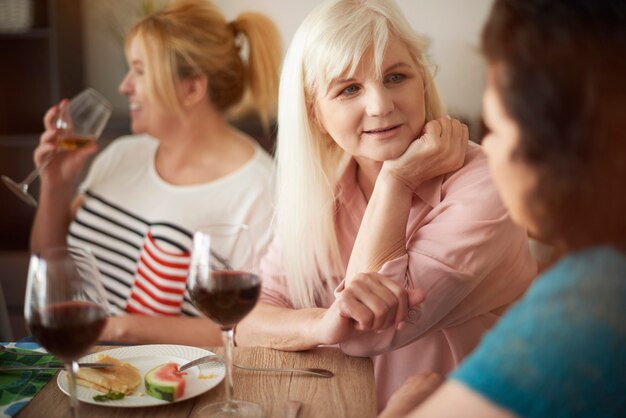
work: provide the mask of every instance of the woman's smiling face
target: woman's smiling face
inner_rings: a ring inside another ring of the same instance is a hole
[[[381,69],[382,79],[378,79],[371,52],[365,54],[352,77],[333,79],[326,91],[318,92],[315,105],[315,116],[321,129],[330,135],[339,146],[358,161],[362,159],[381,161],[396,159],[403,154],[413,140],[420,136],[425,123],[425,101],[424,84],[420,69],[414,61],[404,43],[396,37],[391,36],[383,60]]]
[[[129,111],[131,119],[131,131],[134,133],[147,133],[157,138],[168,132],[175,124],[177,120],[175,113],[165,108],[162,103],[153,98],[148,92],[149,88],[146,73],[146,60],[138,38],[136,36],[130,43],[127,52],[127,59],[129,67],[128,72],[120,84],[119,89],[120,93],[126,96],[129,101]]]

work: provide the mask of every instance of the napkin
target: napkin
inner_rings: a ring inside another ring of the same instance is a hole
[[[56,373],[56,370],[36,370],[32,371],[0,372],[0,418],[14,417]],[[46,364],[54,361],[59,362],[53,355],[39,356],[26,355],[4,352],[0,352],[0,365],[4,366],[13,365],[37,365]],[[1,345],[23,351],[19,349],[25,349],[45,352],[38,344],[30,342],[24,343],[0,343]]]

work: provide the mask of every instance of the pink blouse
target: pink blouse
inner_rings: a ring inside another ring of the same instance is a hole
[[[372,356],[374,361],[379,410],[383,408],[392,393],[410,376],[419,372],[430,371],[447,374],[478,344],[483,333],[495,323],[504,309],[522,295],[536,273],[536,264],[530,254],[526,232],[512,222],[501,202],[489,175],[486,159],[479,145],[471,144],[467,152],[464,166],[458,170],[425,182],[415,192],[407,226],[407,254],[388,262],[381,268],[380,273],[395,278],[407,288],[421,288],[428,294],[422,305],[409,310],[408,325],[399,330],[366,333],[340,344],[343,351],[353,356]],[[342,258],[347,265],[367,203],[355,179],[356,162],[351,162],[340,182],[339,210],[336,215],[336,227]],[[273,242],[262,262],[263,290],[261,301],[284,307],[292,307],[288,298],[287,285],[283,270],[279,245]],[[326,278],[328,292],[318,306],[329,307],[334,299],[333,291],[341,282],[343,277]]]

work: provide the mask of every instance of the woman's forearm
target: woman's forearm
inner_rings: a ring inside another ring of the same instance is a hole
[[[464,162],[468,139],[467,127],[448,117],[443,117],[436,120],[428,121],[424,127],[423,135],[412,142],[402,155],[395,159],[385,161],[376,179],[374,189],[361,224],[348,266],[346,277],[348,281],[358,272],[378,271],[383,264],[406,253],[406,228],[414,191],[425,181],[460,168]]]
[[[222,345],[220,329],[210,320],[206,318],[186,317],[156,317],[129,314],[109,318],[105,328],[99,340],[131,344],[148,344],[152,343],[169,344],[179,344],[197,346],[215,346]]]
[[[68,228],[72,218],[72,200],[73,194],[71,187],[64,187],[52,188],[42,185],[38,206],[32,227],[30,241],[31,251],[36,252],[44,248],[65,245]]]
[[[400,257],[406,253],[406,231],[409,214],[412,202],[413,192],[403,184],[385,174],[383,169],[377,180],[371,197],[368,203],[350,258],[345,277],[348,282],[360,272],[378,271],[385,262]]]
[[[316,325],[326,310],[321,308],[298,309],[298,310],[276,306],[260,302],[251,313],[238,324],[235,339],[238,346],[260,346],[289,351],[297,351],[311,349],[324,342],[322,333],[316,332]]]
[[[377,418],[400,418],[405,417],[431,395],[444,381],[443,377],[438,374],[430,372],[425,372],[411,377],[407,379],[400,389],[396,390],[388,402],[385,408]]]

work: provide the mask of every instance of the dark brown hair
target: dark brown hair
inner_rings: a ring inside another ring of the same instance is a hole
[[[622,0],[496,0],[482,34],[482,50],[495,73],[498,92],[508,114],[520,127],[520,143],[512,158],[519,158],[539,175],[539,182],[528,201],[529,209],[545,241],[563,244],[570,249],[603,243],[623,243],[626,239],[626,2]]]

